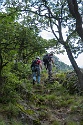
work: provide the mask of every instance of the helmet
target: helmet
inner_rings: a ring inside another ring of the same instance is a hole
[[[36,56],[36,59],[40,59],[39,55],[37,58]]]

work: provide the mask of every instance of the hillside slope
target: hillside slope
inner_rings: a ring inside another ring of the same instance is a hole
[[[0,110],[0,125],[11,125],[9,124],[16,125],[83,125],[83,97],[78,95],[69,95],[69,94],[65,88],[63,88],[63,86],[56,81],[52,83],[51,84],[50,81],[46,84],[47,83],[43,83],[40,85],[35,84],[34,86],[30,83],[24,83],[19,87],[19,91],[20,97],[18,101],[15,105],[12,106],[12,103],[8,104],[0,104],[2,108]]]

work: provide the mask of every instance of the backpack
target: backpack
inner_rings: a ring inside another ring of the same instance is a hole
[[[31,69],[34,68],[35,70],[36,66],[39,66],[39,64],[38,60],[33,60],[31,65]]]
[[[43,59],[44,65],[49,64],[49,63],[51,59],[49,55],[47,54],[45,55],[44,55]]]

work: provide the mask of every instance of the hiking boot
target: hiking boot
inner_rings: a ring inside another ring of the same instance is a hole
[[[49,75],[48,78],[49,80],[52,79],[52,75]]]
[[[33,86],[35,84],[35,80],[33,78]]]
[[[48,80],[50,80],[50,78],[52,77],[48,76]]]

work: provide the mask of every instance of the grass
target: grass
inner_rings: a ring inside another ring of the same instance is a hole
[[[47,123],[51,125],[59,125],[63,124],[72,125],[82,125],[83,123],[83,99],[82,99],[83,97],[78,95],[70,95],[67,91],[62,85],[55,82],[54,84],[36,85],[33,88],[32,84],[28,83],[23,87],[28,91],[29,95],[30,96],[26,96],[26,99],[24,93],[22,93],[19,95],[23,94],[21,99],[20,97],[20,100],[21,104],[19,103],[19,99],[16,106],[11,103],[7,104],[9,105],[4,105],[0,104],[0,112],[4,114],[5,114],[5,119],[3,114],[2,117],[0,120],[0,125],[11,125],[9,124],[16,125],[23,125],[23,124],[20,117],[18,122],[18,119],[15,117],[18,116],[19,112],[20,110],[20,112],[25,114],[25,116],[31,116],[29,117],[35,119],[35,121],[33,125],[37,124],[41,125],[42,122]],[[12,114],[11,118],[9,117],[8,119],[8,115],[11,113]],[[7,120],[10,120],[8,123]],[[26,107],[25,109],[25,105],[26,103]],[[28,123],[25,124],[28,125]]]

